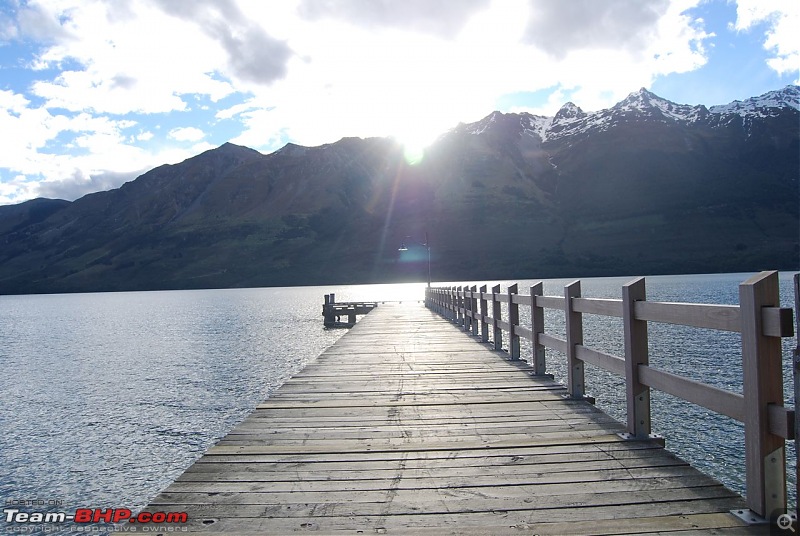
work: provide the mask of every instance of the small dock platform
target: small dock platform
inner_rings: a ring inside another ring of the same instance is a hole
[[[350,328],[354,326],[358,315],[366,315],[378,306],[377,302],[342,302],[336,303],[334,293],[325,295],[322,314],[325,328]],[[342,317],[347,317],[346,321],[341,320]]]
[[[544,375],[534,376],[530,365],[488,345],[418,303],[382,304],[268,399],[147,506],[146,512],[188,512],[188,523],[174,529],[204,532],[278,534],[515,534],[769,534],[769,526],[748,525],[729,511],[747,507],[740,496],[663,448],[657,440],[624,439],[626,428],[584,399],[571,398],[563,385]]]

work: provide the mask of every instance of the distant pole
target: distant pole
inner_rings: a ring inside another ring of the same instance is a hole
[[[425,231],[425,242],[421,243],[416,240],[412,240],[413,242],[426,248],[427,252],[428,262],[428,288],[432,287],[431,286],[431,252],[429,240],[427,231]],[[404,239],[403,241],[397,251],[407,251],[408,248]],[[406,238],[411,239],[411,236],[406,236]]]
[[[431,286],[431,253],[430,244],[428,236],[428,232],[426,230],[425,235],[425,243],[427,251],[428,257],[428,288],[432,287]]]

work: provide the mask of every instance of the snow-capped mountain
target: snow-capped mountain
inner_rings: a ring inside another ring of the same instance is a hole
[[[511,116],[517,119],[522,132],[538,136],[542,142],[554,141],[568,137],[582,136],[594,131],[605,131],[617,125],[635,120],[640,121],[673,122],[685,124],[703,123],[712,126],[724,126],[738,119],[745,128],[756,118],[775,117],[789,109],[800,110],[800,87],[794,85],[756,97],[721,105],[713,106],[678,104],[662,98],[643,88],[631,94],[622,101],[610,108],[587,113],[571,102],[566,103],[552,118],[528,113],[512,114],[503,114],[496,112],[477,122],[456,127],[475,135],[484,133],[503,116]]]
[[[763,117],[773,115],[775,111],[786,108],[793,108],[800,111],[800,86],[791,85],[777,91],[772,91],[760,96],[747,99],[744,101],[735,101],[729,104],[712,106],[709,110],[712,113],[723,115],[734,114],[744,117]]]

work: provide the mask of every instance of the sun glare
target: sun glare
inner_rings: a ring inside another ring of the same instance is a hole
[[[425,151],[425,147],[422,143],[407,142],[403,142],[403,153],[406,163],[413,166],[419,163],[424,159]]]
[[[402,145],[404,158],[407,164],[412,165],[416,165],[420,163],[424,160],[427,148],[436,140],[436,135],[426,134],[421,134],[418,132],[408,132],[393,137]]]

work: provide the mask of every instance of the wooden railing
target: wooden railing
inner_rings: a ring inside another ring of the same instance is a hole
[[[512,359],[520,359],[520,338],[532,342],[532,353],[527,357],[534,375],[544,375],[546,371],[545,348],[566,354],[566,388],[573,399],[585,397],[584,363],[595,365],[624,378],[627,412],[627,439],[651,438],[650,389],[657,389],[745,423],[746,502],[751,513],[766,519],[775,512],[785,512],[787,502],[785,440],[795,438],[795,411],[784,407],[781,338],[794,335],[793,309],[779,307],[778,272],[761,272],[739,285],[739,305],[716,305],[646,301],[645,278],[636,279],[622,286],[622,299],[582,298],[580,280],[564,286],[564,296],[544,296],[541,281],[530,287],[529,295],[519,294],[517,284],[512,285],[502,294],[499,284],[491,289],[471,287],[427,288],[426,306],[460,325],[483,342],[488,344],[490,327],[494,349],[502,350],[504,333],[508,336],[507,351]],[[648,358],[648,322],[659,322],[742,333],[743,393],[737,393],[696,381],[672,372],[651,367]],[[612,355],[584,345],[582,314],[623,318],[624,356]],[[544,309],[564,310],[566,338],[560,338],[545,331]],[[530,307],[530,325],[520,325],[519,306]],[[502,317],[502,304],[507,304],[507,318]]]

